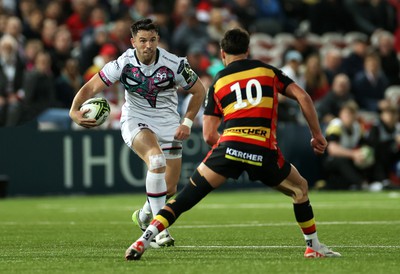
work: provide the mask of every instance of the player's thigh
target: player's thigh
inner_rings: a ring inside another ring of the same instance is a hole
[[[201,176],[203,176],[207,181],[213,188],[217,188],[220,187],[226,180],[228,178],[214,171],[207,166],[203,163],[201,163],[198,167],[197,169]]]
[[[150,154],[151,155],[163,154],[163,153],[158,142],[157,137],[151,130],[147,129],[142,129],[135,137],[132,143],[132,149],[148,164]]]

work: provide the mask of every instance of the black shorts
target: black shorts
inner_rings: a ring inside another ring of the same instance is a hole
[[[266,185],[273,187],[279,185],[289,174],[291,170],[291,165],[284,158],[279,149],[277,150],[272,150],[264,148],[246,147],[246,148],[224,143],[216,146],[209,152],[203,161],[205,165],[215,172],[225,177],[237,179],[245,170],[248,174],[250,179],[253,181],[259,180]]]

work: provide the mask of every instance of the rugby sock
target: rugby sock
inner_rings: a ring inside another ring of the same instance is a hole
[[[149,200],[148,198],[139,213],[139,217],[140,221],[144,222],[149,221],[150,221],[149,218],[150,217],[149,214],[152,213]],[[167,200],[173,196],[174,195],[166,195],[166,200],[169,201]]]
[[[148,228],[146,230],[143,234],[138,240],[143,242],[145,246],[145,248],[147,248],[154,237],[174,223],[176,218],[175,217],[170,211],[163,209],[161,209],[152,221]]]
[[[153,216],[156,216],[157,214],[162,208],[165,204],[166,198],[167,188],[165,180],[165,173],[153,173],[149,171],[147,172],[146,181],[146,190],[149,202]]]
[[[316,230],[316,225],[313,212],[312,207],[309,200],[305,202],[300,204],[293,204],[294,208],[295,217],[303,233],[305,241],[307,246],[313,248],[314,250],[319,249],[320,244],[318,238]]]
[[[144,222],[149,221],[150,213],[152,213],[149,200],[148,197],[145,203],[139,213],[139,217],[140,221]]]

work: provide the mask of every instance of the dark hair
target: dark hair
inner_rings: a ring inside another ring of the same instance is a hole
[[[154,31],[158,34],[159,33],[159,29],[157,25],[150,19],[142,19],[137,21],[131,25],[131,31],[132,37],[136,35],[140,30],[149,31]]]
[[[246,53],[249,47],[250,38],[248,33],[244,30],[238,28],[234,29],[233,29],[226,32],[220,43],[221,49],[227,53],[228,54],[237,55]]]

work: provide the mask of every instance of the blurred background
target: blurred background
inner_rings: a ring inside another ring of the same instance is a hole
[[[400,101],[400,1],[394,0],[169,0],[0,0],[0,196],[109,193],[136,191],[143,188],[144,167],[142,163],[124,144],[119,132],[120,109],[125,100],[122,85],[114,85],[98,96],[106,97],[112,107],[111,118],[97,130],[84,130],[71,123],[68,113],[73,97],[80,87],[102,68],[104,64],[116,58],[130,47],[130,26],[135,20],[150,17],[160,25],[160,46],[180,56],[185,56],[207,87],[223,65],[219,57],[219,41],[225,31],[233,27],[242,27],[251,34],[250,52],[251,58],[262,60],[281,69],[307,91],[313,99],[319,115],[321,124],[330,142],[337,143],[354,152],[366,144],[373,149],[373,160],[367,165],[354,162],[358,156],[350,156],[354,175],[349,178],[337,171],[348,167],[340,159],[332,164],[335,153],[330,151],[322,157],[315,157],[309,147],[310,136],[297,104],[281,96],[279,108],[279,143],[287,159],[295,164],[314,189],[344,189],[377,191],[398,186],[400,171],[399,158],[400,131],[398,114]],[[209,149],[201,137],[201,111],[196,120],[192,136],[185,144],[181,182],[184,183],[195,167]],[[347,116],[341,115],[342,107],[350,101],[356,103],[356,108],[351,108],[352,115],[351,130],[343,129],[339,134],[335,127],[338,118],[343,124]],[[178,112],[186,110],[188,95],[180,89]],[[344,142],[343,136],[354,136],[354,131],[359,131],[358,139],[349,143]],[[244,176],[229,185],[245,187],[247,180]]]

